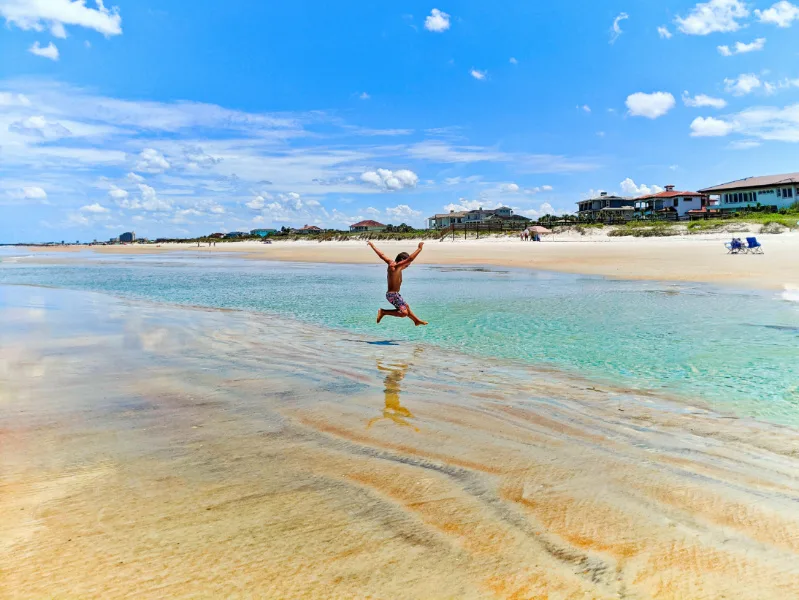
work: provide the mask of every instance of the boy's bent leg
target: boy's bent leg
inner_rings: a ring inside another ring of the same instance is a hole
[[[390,310],[383,309],[379,309],[377,317],[377,323],[380,323],[383,317],[387,316],[396,317],[402,318],[408,316],[407,314],[402,314],[400,310],[394,309],[388,309]]]
[[[424,325],[428,325],[428,322],[422,320],[417,317],[412,311],[409,305],[406,305],[407,312],[407,316],[412,319],[412,320],[416,326]]]

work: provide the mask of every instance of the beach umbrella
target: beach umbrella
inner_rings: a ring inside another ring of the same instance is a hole
[[[552,233],[552,230],[546,228],[542,226],[533,226],[528,229],[529,232],[532,233],[547,234]]]

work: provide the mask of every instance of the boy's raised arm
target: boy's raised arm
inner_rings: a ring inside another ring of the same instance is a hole
[[[376,247],[375,248],[374,244],[370,241],[366,244],[374,250],[374,251],[386,264],[390,264],[391,260],[387,257]]]
[[[410,265],[418,256],[421,252],[423,248],[424,243],[420,242],[417,248],[408,258],[404,260],[399,262],[396,266],[401,268]]]

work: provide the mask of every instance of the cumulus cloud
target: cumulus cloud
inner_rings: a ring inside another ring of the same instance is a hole
[[[726,107],[727,103],[725,100],[708,96],[703,94],[699,94],[692,98],[687,90],[682,94],[682,99],[685,105],[691,107],[710,107],[720,109]]]
[[[137,184],[141,194],[141,198],[140,209],[150,212],[166,212],[172,209],[172,202],[158,197],[154,188],[146,184]]]
[[[519,192],[520,188],[517,183],[507,183],[500,186],[500,191],[504,193],[515,193]]]
[[[112,184],[112,185],[108,192],[109,197],[116,202],[122,201],[128,198],[129,194],[128,191],[117,186]]]
[[[42,47],[38,41],[29,48],[29,52],[37,56],[49,59],[55,61],[59,60],[59,52],[57,47],[51,42],[46,47]]]
[[[716,47],[722,56],[731,56],[737,54],[749,53],[750,52],[762,50],[765,46],[766,40],[765,38],[759,38],[748,44],[737,41],[732,49],[727,45],[723,45]]]
[[[416,187],[418,180],[418,176],[412,171],[403,169],[401,170],[393,171],[386,169],[378,169],[374,171],[367,171],[361,175],[361,181],[375,186],[385,190],[394,191],[403,189]]]
[[[435,32],[444,32],[450,28],[450,15],[436,8],[433,8],[430,15],[426,17],[424,26],[428,31]]]
[[[691,124],[691,137],[722,137],[730,134],[735,127],[729,122],[711,117],[697,117]]]
[[[407,205],[397,205],[399,206],[386,208],[385,213],[393,219],[398,220],[406,221],[415,219],[421,216],[423,212],[413,209]]]
[[[14,25],[23,30],[30,30],[40,32],[48,28],[55,37],[66,37],[65,25],[77,26],[97,31],[107,37],[122,34],[121,19],[118,8],[106,9],[102,0],[95,0],[96,8],[86,7],[86,0],[1,0],[0,5],[0,16],[4,17],[8,25]]]
[[[109,209],[103,206],[98,203],[94,203],[92,204],[81,207],[80,211],[85,213],[98,214],[103,214],[111,212]]]
[[[474,78],[481,81],[486,79],[487,73],[487,71],[481,71],[474,68],[470,70],[470,75]]]
[[[629,15],[626,13],[622,12],[615,18],[612,26],[611,31],[610,44],[614,44],[621,35],[622,35],[623,31],[620,26],[621,21],[628,19]]]
[[[209,155],[200,146],[187,146],[183,148],[184,160],[184,167],[190,170],[200,170],[210,168],[220,163],[222,159]],[[156,158],[156,163],[164,169],[169,168],[169,164],[161,155],[160,159]],[[162,166],[166,163],[166,167]]]
[[[761,87],[762,83],[756,74],[743,74],[734,79],[725,78],[724,82],[726,91],[734,95],[739,96],[746,95]]]
[[[750,13],[745,3],[740,0],[711,0],[704,3],[698,3],[685,18],[679,16],[674,20],[681,32],[690,35],[706,35],[716,32],[733,32],[739,30],[741,26],[738,21],[747,17]]]
[[[630,116],[640,116],[652,119],[658,118],[668,113],[675,105],[675,100],[672,94],[667,92],[655,92],[650,94],[638,92],[627,97],[626,103]]]
[[[643,184],[637,186],[631,178],[627,178],[620,183],[620,187],[623,193],[629,195],[646,195],[655,194],[664,191],[660,186],[654,185],[650,186]]]
[[[794,20],[799,20],[799,7],[785,0],[781,0],[770,7],[770,8],[763,11],[759,10],[754,11],[760,22],[765,23],[773,24],[783,28],[790,27]]]
[[[586,104],[586,105],[579,106],[577,107],[587,113],[591,113],[591,107]]]
[[[139,158],[135,166],[135,170],[138,171],[150,173],[160,173],[170,168],[170,164],[160,152],[152,148],[146,148],[139,154]]]
[[[18,133],[24,135],[43,138],[59,138],[71,135],[71,131],[58,122],[52,122],[39,115],[27,117],[11,123],[8,127],[9,132]]]
[[[359,95],[359,99],[364,100],[368,100],[372,97],[366,92],[363,92]]]
[[[657,30],[660,38],[663,39],[670,39],[674,36],[666,26],[661,26],[657,28]]]
[[[471,200],[464,198],[460,198],[457,203],[453,203],[449,204],[444,207],[445,211],[465,211],[483,209],[489,210],[499,208],[502,204],[495,202],[491,202],[483,199]]]
[[[26,199],[41,200],[45,200],[47,197],[47,193],[43,188],[36,186],[28,186],[22,188],[23,197]]]
[[[509,62],[511,64],[516,65],[518,64],[518,60],[514,57],[510,57]]]

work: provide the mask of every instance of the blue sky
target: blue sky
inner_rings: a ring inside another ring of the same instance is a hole
[[[0,213],[0,242],[107,239],[131,228],[141,236],[175,236],[309,223],[342,228],[363,218],[423,225],[427,216],[453,208],[506,205],[527,216],[574,211],[576,201],[600,190],[633,195],[674,183],[679,189],[695,189],[742,177],[799,170],[799,7],[789,2],[727,0],[654,2],[630,1],[552,3],[408,2],[396,6],[362,2],[127,2],[108,4],[62,0],[0,0]]]

